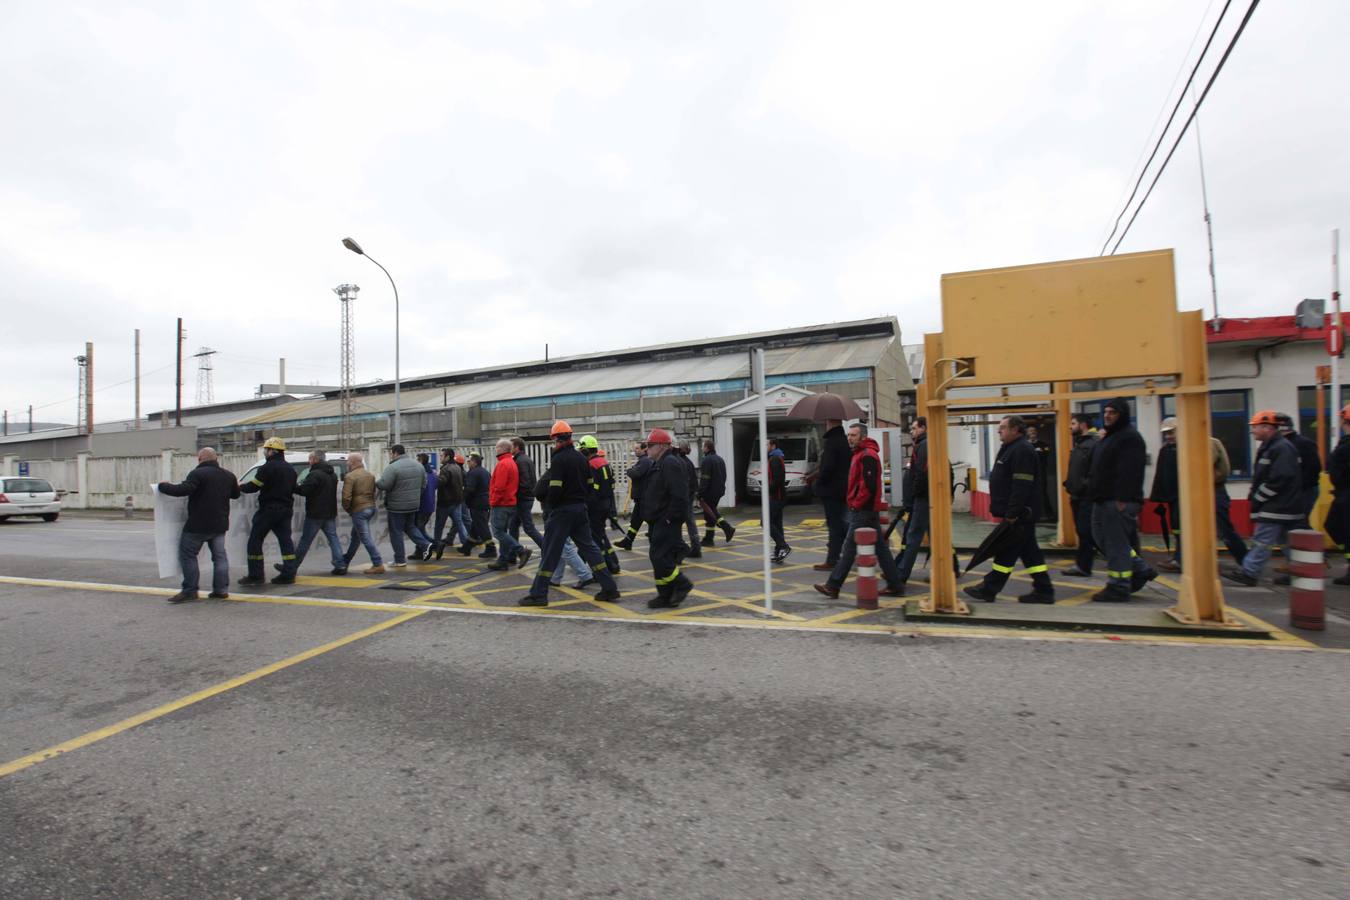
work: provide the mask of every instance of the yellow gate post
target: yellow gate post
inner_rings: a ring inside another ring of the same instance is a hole
[[[1054,400],[1056,447],[1056,491],[1059,498],[1057,540],[1059,546],[1067,548],[1077,548],[1078,541],[1071,501],[1067,491],[1063,486],[1068,474],[1069,457],[1073,447],[1073,440],[1070,428],[1070,402],[1067,396],[1071,391],[1071,382],[1055,382],[1053,386],[1055,395],[1064,395],[1064,399]]]
[[[927,418],[929,500],[930,508],[930,594],[919,603],[923,612],[969,614],[969,608],[956,595],[956,579],[953,567],[953,547],[951,473],[945,462],[949,459],[948,443],[948,412],[945,402],[945,382],[952,363],[943,361],[943,342],[941,333],[925,335],[925,369],[917,395],[917,404]]]
[[[1217,544],[1212,457],[1210,447],[1210,414],[1208,393],[1208,364],[1204,333],[1203,314],[1198,310],[1176,315],[1182,367],[1178,377],[1177,410],[1177,448],[1180,485],[1181,524],[1185,534],[1182,546],[1182,573],[1177,605],[1164,611],[1184,624],[1208,624],[1239,625],[1226,612],[1218,576],[1215,549]]]

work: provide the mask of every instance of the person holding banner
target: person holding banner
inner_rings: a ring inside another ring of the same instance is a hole
[[[167,496],[188,497],[188,516],[180,536],[179,557],[183,578],[180,592],[168,599],[170,603],[180,603],[198,598],[199,582],[198,556],[204,543],[209,546],[213,565],[213,588],[209,596],[213,599],[228,599],[229,576],[225,537],[229,529],[230,500],[240,497],[240,490],[235,474],[219,466],[215,449],[207,447],[199,451],[197,467],[190,472],[182,483],[175,484],[165,481],[158,484],[158,491]]]

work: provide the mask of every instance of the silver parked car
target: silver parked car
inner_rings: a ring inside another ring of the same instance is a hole
[[[53,486],[42,478],[6,476],[0,478],[0,520],[16,516],[39,516],[45,521],[51,522],[57,519],[61,510],[61,502]]]

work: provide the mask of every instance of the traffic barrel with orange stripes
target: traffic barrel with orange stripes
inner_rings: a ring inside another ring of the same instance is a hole
[[[871,610],[878,610],[878,596],[876,574],[876,544],[879,530],[872,528],[857,528],[854,533],[857,551],[858,574],[855,587],[858,609]]]
[[[1326,567],[1323,554],[1325,537],[1319,530],[1291,530],[1289,534],[1289,571],[1291,576],[1290,609],[1291,624],[1296,628],[1321,631],[1325,629],[1325,583]]]

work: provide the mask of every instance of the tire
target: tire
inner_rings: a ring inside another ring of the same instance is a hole
[[[43,521],[48,522],[53,522],[58,519],[59,513],[51,513],[47,514],[42,514],[41,517]]]

